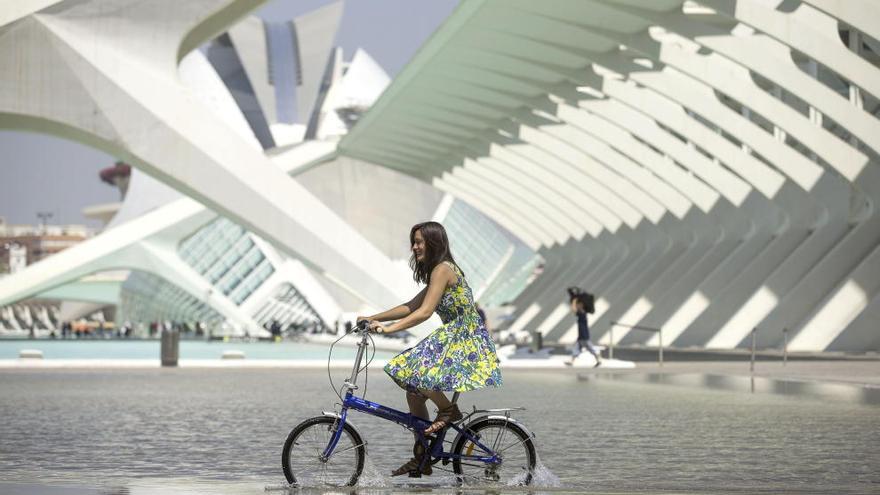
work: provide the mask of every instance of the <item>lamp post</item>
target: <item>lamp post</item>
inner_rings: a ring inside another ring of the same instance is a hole
[[[40,225],[39,223],[41,233],[45,233],[46,231],[47,220],[53,217],[53,213],[46,211],[38,211],[36,214],[40,221]]]

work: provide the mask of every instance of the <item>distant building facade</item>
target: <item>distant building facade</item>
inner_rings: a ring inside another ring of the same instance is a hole
[[[24,266],[34,263],[79,243],[95,235],[95,231],[84,225],[10,225],[0,220],[0,273],[14,273]]]

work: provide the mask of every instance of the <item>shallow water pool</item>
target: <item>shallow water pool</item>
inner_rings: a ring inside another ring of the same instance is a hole
[[[550,492],[763,492],[862,493],[880,490],[880,451],[880,406],[789,395],[762,394],[581,376],[575,373],[520,371],[509,370],[502,388],[463,394],[461,408],[523,406],[528,410],[516,415],[536,434],[538,452],[545,467],[536,490]],[[335,397],[324,370],[258,369],[48,370],[5,370],[0,373],[0,490],[6,492],[25,485],[43,490],[82,490],[86,493],[256,493],[282,488],[281,447],[289,430],[304,418],[334,409]],[[353,412],[352,419],[368,442],[368,470],[359,493],[449,492],[452,479],[442,473],[418,481],[385,476],[410,456],[411,441],[401,428]],[[404,409],[403,393],[378,369],[371,372],[366,386],[368,399]],[[336,383],[340,383],[346,371],[333,370]]]

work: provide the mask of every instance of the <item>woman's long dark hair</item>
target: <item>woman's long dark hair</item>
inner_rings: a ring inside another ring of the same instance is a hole
[[[433,269],[439,264],[445,261],[449,261],[458,266],[452,255],[447,234],[443,226],[437,222],[430,221],[417,224],[412,227],[410,234],[410,247],[414,244],[415,240],[414,236],[417,231],[421,231],[422,236],[425,241],[425,251],[424,262],[417,261],[415,253],[411,254],[409,264],[413,272],[413,277],[416,282],[427,284],[430,282],[430,275]]]

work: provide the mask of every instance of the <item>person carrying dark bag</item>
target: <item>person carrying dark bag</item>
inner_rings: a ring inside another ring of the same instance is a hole
[[[575,360],[584,348],[595,357],[596,361],[594,367],[598,367],[602,362],[601,355],[591,342],[587,317],[587,313],[593,313],[595,310],[595,300],[593,295],[586,292],[577,287],[570,287],[568,291],[571,309],[575,316],[578,327],[578,339],[572,347],[572,355],[571,360],[564,363],[567,365],[573,365]]]

